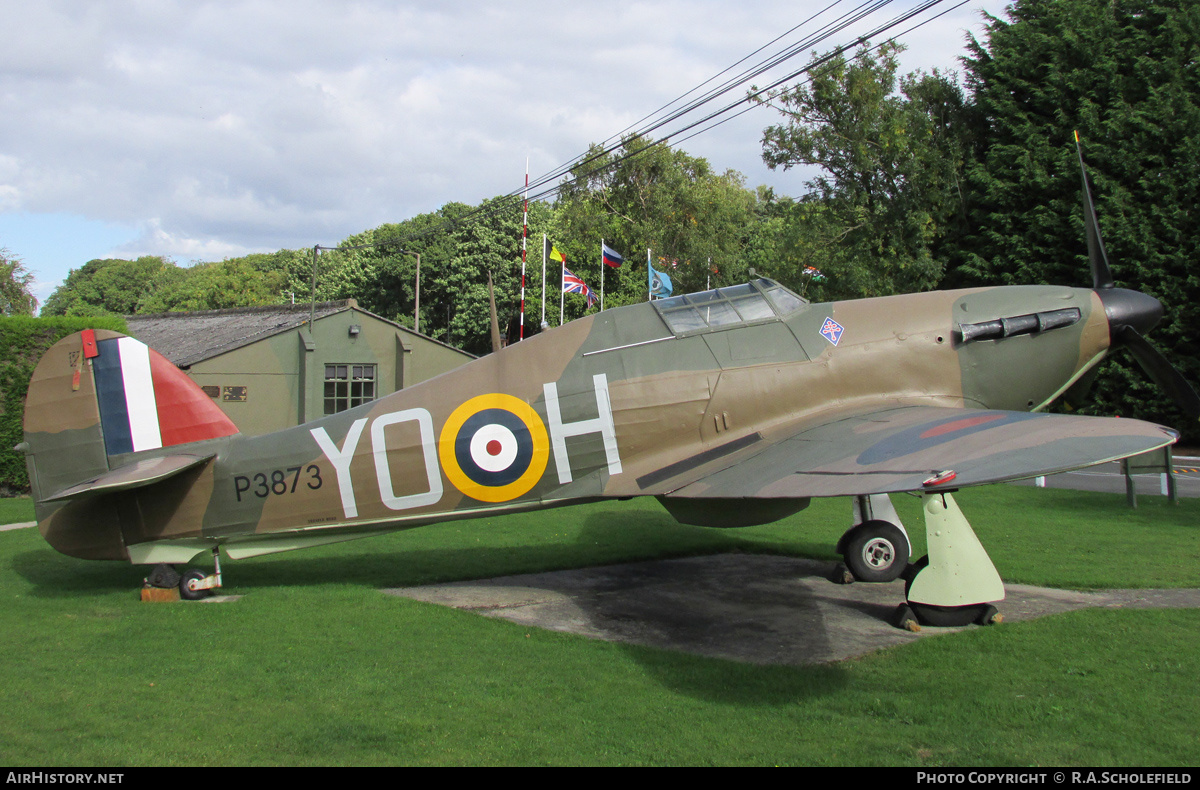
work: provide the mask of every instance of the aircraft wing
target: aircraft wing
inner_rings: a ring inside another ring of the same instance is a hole
[[[834,418],[817,424],[808,423],[777,439],[760,438],[765,446],[755,454],[733,453],[734,463],[671,489],[666,496],[689,498],[803,498],[949,489],[1022,479],[1068,471],[1149,451],[1173,443],[1179,436],[1171,429],[1137,420],[1039,413],[916,406],[896,406]],[[949,471],[953,477],[936,484],[927,481]]]

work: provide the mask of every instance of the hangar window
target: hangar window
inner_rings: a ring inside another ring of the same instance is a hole
[[[376,399],[376,366],[372,364],[326,364],[324,383],[324,413],[328,415],[344,411]]]

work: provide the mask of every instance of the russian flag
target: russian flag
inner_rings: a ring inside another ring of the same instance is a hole
[[[607,265],[613,268],[618,268],[622,264],[624,259],[621,255],[604,243],[602,243],[602,252],[603,262]]]

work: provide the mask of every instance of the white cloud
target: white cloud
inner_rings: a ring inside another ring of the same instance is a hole
[[[0,211],[66,214],[143,229],[138,238],[117,248],[189,259],[332,242],[369,227],[436,209],[448,201],[476,202],[520,187],[527,156],[535,177],[558,166],[725,68],[812,13],[789,2],[734,4],[715,0],[493,4],[453,0],[436,4],[254,0],[243,2],[45,1],[6,6],[6,28],[19,31],[0,55],[0,162]],[[766,181],[798,185],[796,179],[767,171],[760,161],[759,136],[771,119],[761,109],[683,145],[690,152],[711,157],[715,169],[742,169],[751,185]],[[965,8],[919,34],[921,60],[950,66],[976,13]],[[788,65],[797,69],[810,55],[805,51]]]
[[[164,229],[159,219],[155,218],[146,223],[139,237],[114,249],[113,256],[130,259],[146,255],[158,255],[170,258],[184,264],[194,261],[214,261],[246,254],[253,251],[239,245],[227,243],[216,239],[187,237]]]

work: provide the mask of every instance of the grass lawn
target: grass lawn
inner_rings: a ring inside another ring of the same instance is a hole
[[[839,664],[813,667],[759,667],[548,632],[382,594],[380,588],[691,554],[748,550],[834,559],[831,547],[849,522],[847,500],[819,501],[800,514],[770,526],[725,531],[679,526],[653,500],[633,500],[434,526],[346,544],[224,564],[228,592],[246,594],[235,604],[150,605],[137,600],[142,569],[59,556],[31,529],[0,532],[0,621],[7,657],[0,692],[0,765],[463,765],[496,764],[681,765],[1193,765],[1200,746],[1200,611],[1090,610],[937,637]],[[958,500],[1006,580],[1072,588],[1200,586],[1200,501],[1141,497],[1135,511],[1120,496],[995,485],[959,493]],[[913,537],[923,532],[916,498],[893,498]]]
[[[33,521],[35,517],[32,499],[28,496],[8,498],[0,498],[0,525],[7,524]]]

